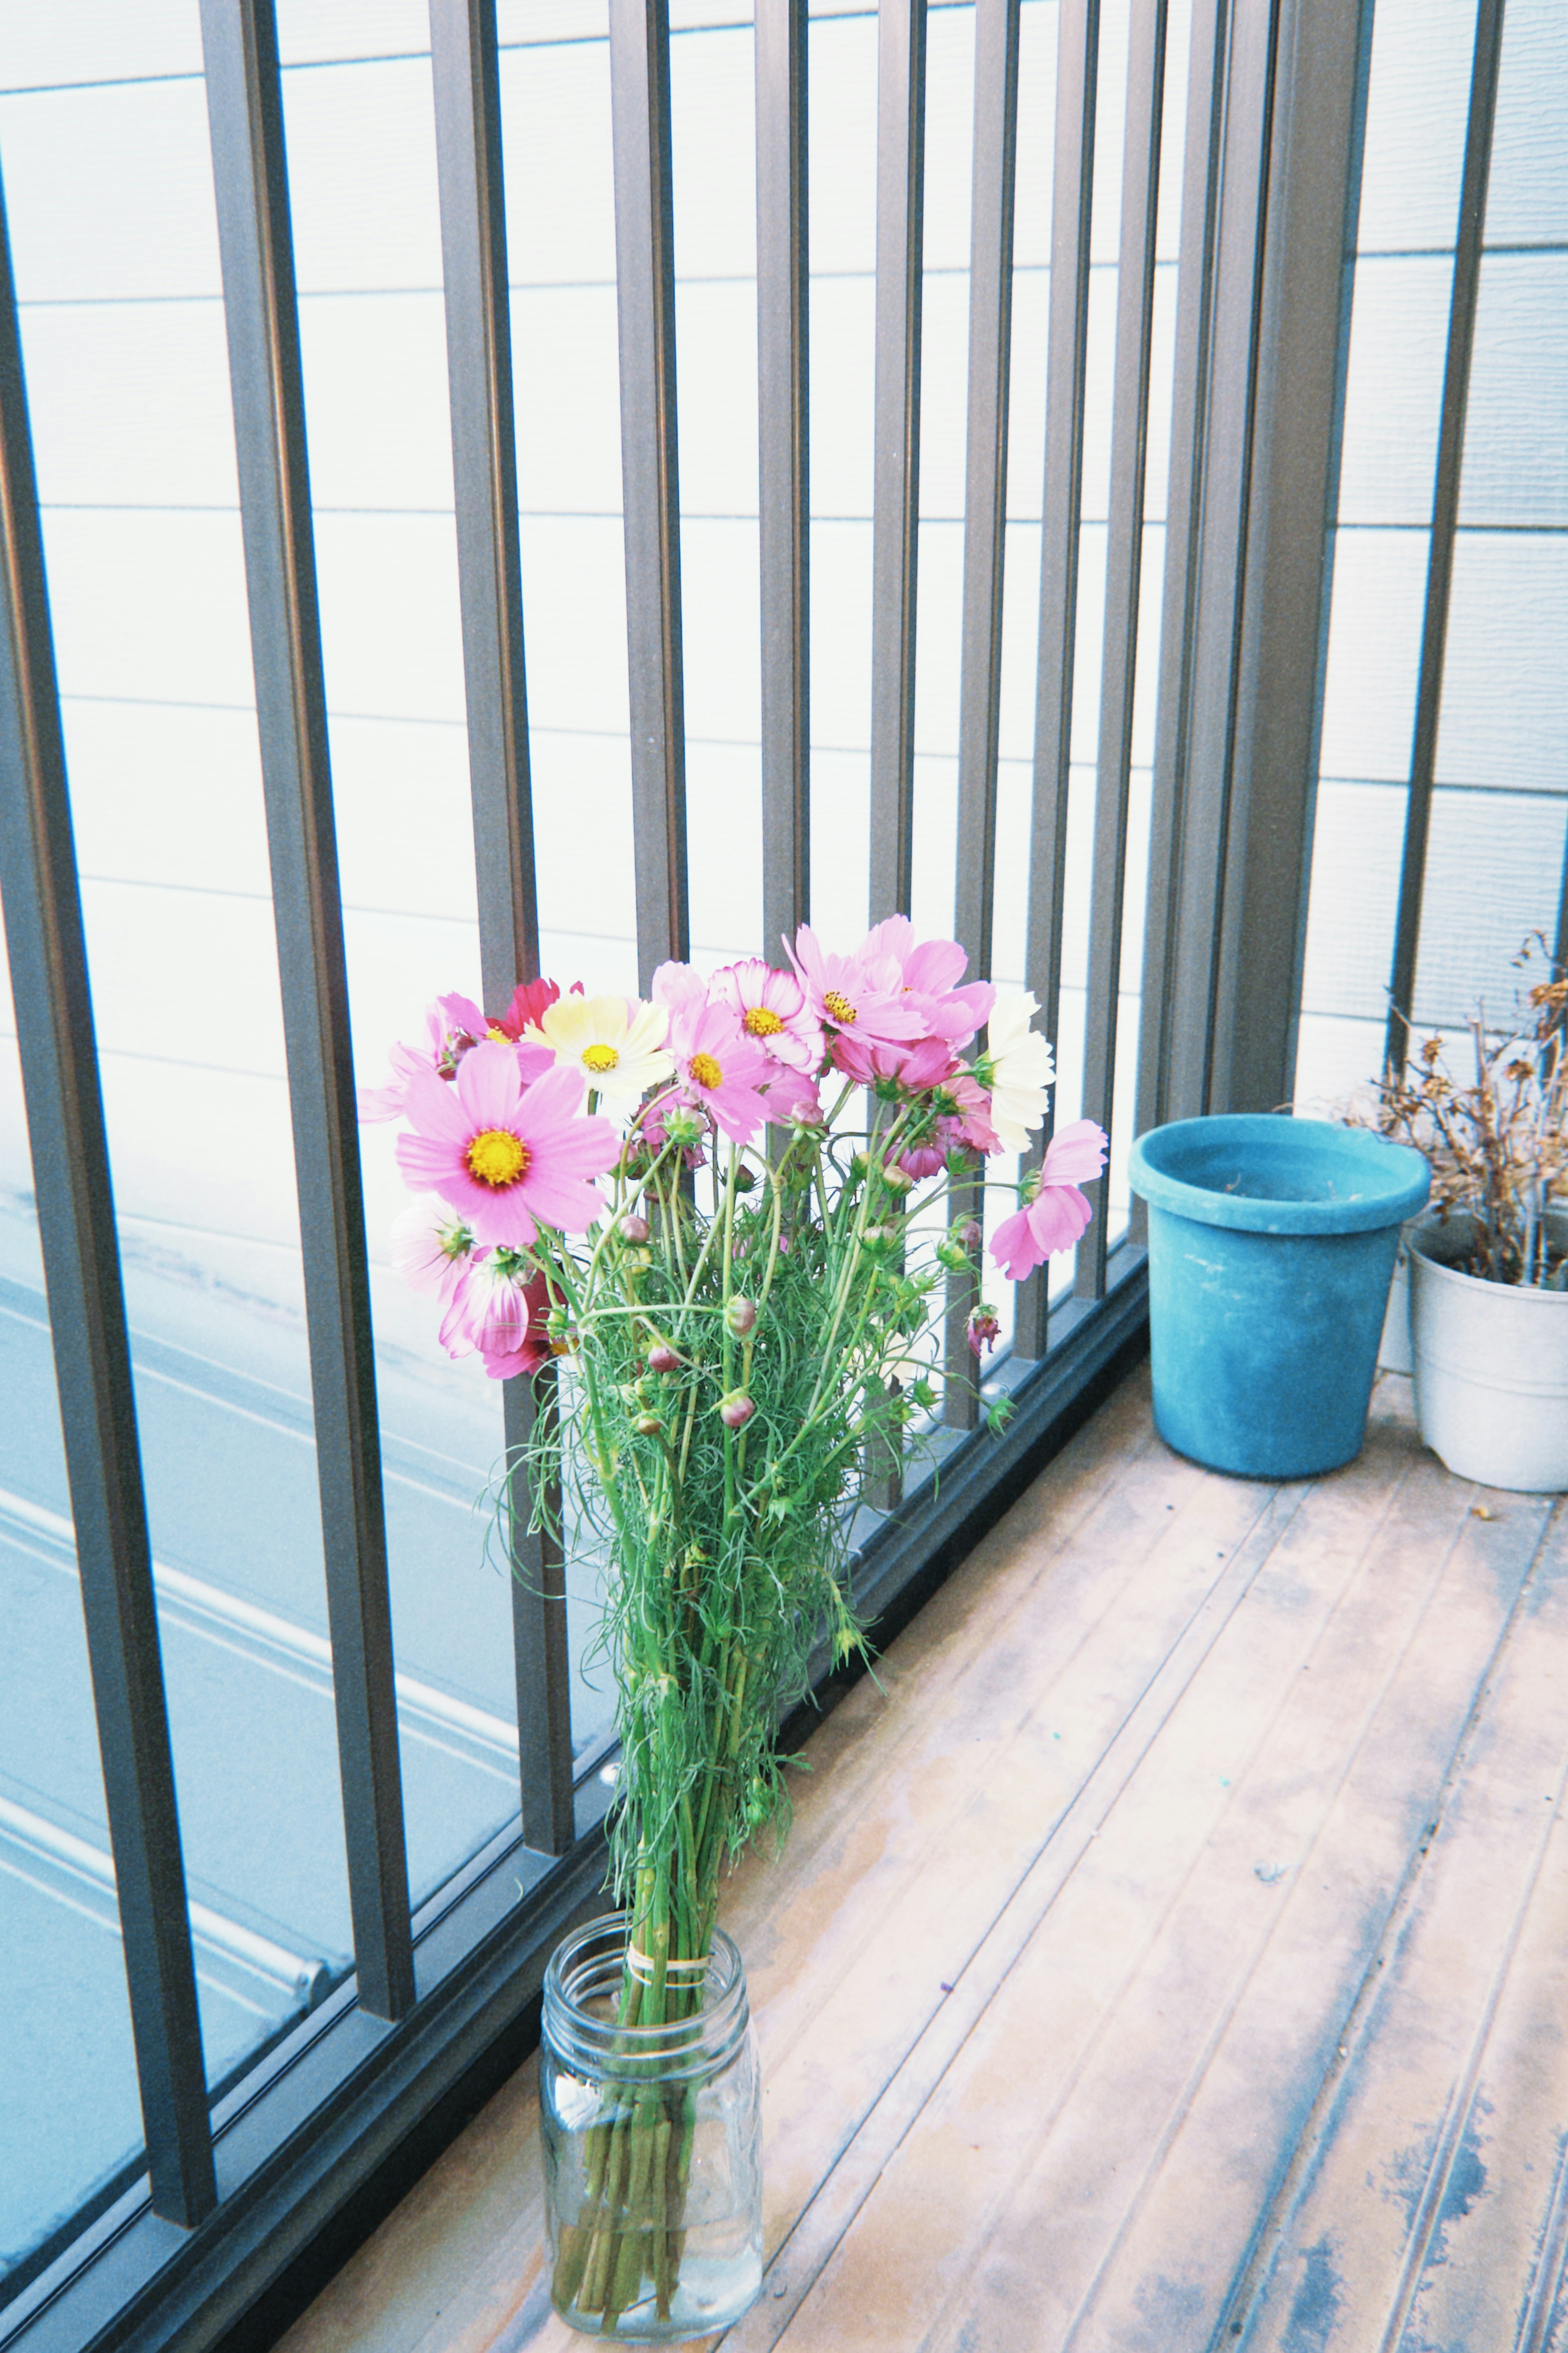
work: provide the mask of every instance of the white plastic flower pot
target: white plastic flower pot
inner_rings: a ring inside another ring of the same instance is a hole
[[[1455,1216],[1443,1224],[1425,1220],[1409,1235],[1410,1311],[1415,1406],[1421,1435],[1452,1472],[1490,1486],[1525,1492],[1568,1491],[1568,1292],[1494,1283],[1460,1271],[1455,1261],[1468,1254],[1469,1221]],[[1550,1221],[1556,1247],[1568,1246],[1568,1213],[1555,1212]]]
[[[1402,1229],[1379,1348],[1377,1363],[1379,1371],[1396,1373],[1409,1377],[1413,1370],[1410,1320],[1409,1237],[1416,1221],[1412,1220]]]

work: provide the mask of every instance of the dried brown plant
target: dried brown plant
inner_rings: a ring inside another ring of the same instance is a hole
[[[1462,1086],[1449,1066],[1446,1039],[1436,1033],[1417,1039],[1412,1024],[1405,1022],[1411,1049],[1404,1069],[1389,1068],[1365,1098],[1346,1108],[1345,1119],[1420,1149],[1432,1167],[1432,1207],[1469,1219],[1472,1247],[1463,1271],[1501,1283],[1568,1289],[1568,1256],[1552,1236],[1547,1210],[1568,1206],[1568,968],[1554,962],[1542,934],[1528,938],[1514,962],[1526,976],[1516,998],[1517,1018],[1500,1030],[1482,1005],[1466,1024],[1474,1081]]]

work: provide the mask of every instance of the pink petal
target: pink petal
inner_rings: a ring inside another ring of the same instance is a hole
[[[554,1050],[547,1045],[538,1045],[525,1041],[519,1041],[514,1050],[520,1080],[525,1087],[535,1082],[555,1065]]]
[[[530,1189],[526,1179],[504,1188],[492,1188],[471,1185],[463,1206],[466,1218],[479,1243],[512,1248],[531,1247],[536,1238],[537,1227],[527,1198]]]
[[[1045,1253],[1038,1246],[1026,1211],[1019,1211],[1004,1221],[997,1229],[991,1244],[991,1253],[1008,1281],[1018,1282],[1043,1262]]]
[[[1042,1259],[1071,1248],[1089,1226],[1093,1212],[1085,1196],[1071,1186],[1054,1184],[1045,1187],[1025,1214]]]
[[[412,1190],[435,1190],[450,1202],[465,1202],[472,1187],[463,1170],[458,1149],[448,1141],[422,1134],[401,1134],[395,1140],[395,1150],[398,1166]],[[454,1185],[461,1185],[461,1195],[454,1190]]]
[[[904,960],[904,984],[916,993],[940,997],[956,987],[968,965],[968,955],[959,944],[951,940],[933,940],[919,944]]]
[[[456,1087],[469,1123],[468,1134],[487,1128],[514,1128],[521,1093],[521,1078],[516,1052],[512,1045],[484,1041],[466,1053],[458,1066]]]
[[[424,1135],[438,1138],[460,1148],[475,1131],[453,1082],[438,1079],[433,1071],[426,1068],[411,1074],[405,1085],[405,1112],[412,1125]],[[473,1055],[464,1057],[465,1067]]]
[[[591,1184],[571,1176],[553,1166],[541,1164],[536,1172],[532,1169],[512,1190],[516,1197],[525,1199],[531,1211],[544,1222],[568,1231],[584,1231],[605,1214],[605,1201]]]
[[[1053,1137],[1042,1166],[1041,1180],[1044,1186],[1088,1181],[1100,1174],[1104,1166],[1108,1144],[1104,1131],[1093,1121],[1080,1119],[1065,1126]]]
[[[359,1088],[358,1092],[358,1117],[362,1124],[370,1124],[402,1117],[405,1109],[405,1083],[400,1080],[380,1088]]]
[[[573,1124],[584,1100],[584,1083],[580,1072],[570,1067],[559,1064],[534,1082],[519,1102],[509,1124],[526,1143],[543,1145],[558,1132]],[[594,1125],[607,1126],[608,1122],[595,1122]]]

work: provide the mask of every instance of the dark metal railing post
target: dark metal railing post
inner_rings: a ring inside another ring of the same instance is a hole
[[[86,1631],[153,2207],[167,2221],[195,2227],[216,2204],[204,2063],[129,1349],[10,251],[0,195],[0,881]]]
[[[1208,200],[1203,242],[1194,250],[1186,240],[1193,206],[1184,206],[1182,272],[1205,280],[1200,396],[1189,420],[1197,437],[1194,530],[1181,592],[1163,613],[1163,631],[1185,631],[1184,694],[1174,708],[1162,696],[1157,728],[1152,893],[1169,892],[1170,907],[1147,926],[1150,949],[1160,939],[1165,964],[1164,987],[1150,992],[1163,1017],[1163,1117],[1195,1116],[1209,1108],[1226,844],[1236,717],[1237,659],[1242,623],[1256,382],[1258,299],[1266,213],[1277,19],[1275,9],[1228,5],[1209,15],[1209,0],[1197,0],[1193,25],[1194,111],[1205,96],[1204,37],[1215,41],[1216,106],[1209,151],[1188,149],[1185,169]],[[1174,780],[1180,820],[1166,849],[1158,797]],[[1161,739],[1170,727],[1179,730],[1179,744],[1167,750]],[[1178,365],[1184,353],[1179,302]],[[1178,378],[1178,423],[1184,406]]]
[[[1133,709],[1137,669],[1152,331],[1167,13],[1165,0],[1133,0],[1130,33],[1121,216],[1105,606],[1090,897],[1082,1113],[1110,1134],[1113,1124]],[[1109,1243],[1109,1176],[1094,1185],[1097,1213],[1078,1250],[1076,1289],[1081,1298],[1104,1296]]]
[[[1398,902],[1390,976],[1390,1006],[1384,1049],[1385,1065],[1395,1074],[1404,1069],[1407,1041],[1403,1017],[1412,1018],[1452,578],[1467,406],[1503,30],[1504,0],[1479,0],[1434,483],[1433,508]]]
[[[659,963],[689,955],[689,928],[668,0],[609,0],[632,777],[639,985],[646,991]]]
[[[1159,1124],[1171,1115],[1167,1108],[1174,990],[1171,964],[1176,935],[1175,869],[1184,804],[1204,476],[1205,431],[1225,84],[1230,0],[1194,0],[1190,30],[1161,631],[1147,899],[1142,957],[1136,1132]],[[1134,1232],[1143,1230],[1142,1203],[1134,1202]]]
[[[872,923],[910,908],[912,864],[914,723],[918,545],[926,0],[880,0],[879,11],[879,90],[872,590],[869,911]]]
[[[1041,571],[1026,979],[1042,1008],[1044,1033],[1055,1041],[1058,1032],[1066,846],[1079,538],[1091,208],[1100,22],[1099,0],[1060,0],[1058,18]],[[1017,1288],[1014,1349],[1025,1360],[1044,1356],[1047,1342],[1047,1269],[1041,1268]]]
[[[755,15],[761,596],[762,600],[762,775],[763,847],[763,954],[774,965],[786,963],[783,944],[810,914],[809,574],[807,90],[807,0],[757,0]]]
[[[478,880],[482,987],[486,1007],[503,1010],[518,980],[538,976],[540,961],[517,503],[516,447],[495,0],[429,0],[468,747]],[[528,1531],[530,1504],[521,1468],[537,1415],[553,1411],[553,1368],[502,1384],[504,1441],[514,1486],[509,1529],[523,1837],[542,1852],[565,1852],[574,1835],[568,1634],[563,1552],[558,1533]],[[546,1499],[558,1532],[560,1495]]]
[[[202,0],[202,27],[239,476],[245,555],[299,1198],[349,1882],[360,2004],[372,2014],[396,2019],[413,2005],[415,1990],[363,1207],[322,668],[274,0]]]
[[[989,976],[991,965],[1008,446],[1008,416],[1019,26],[1018,0],[977,0],[964,541],[954,934],[967,952],[971,976]],[[974,1428],[980,1409],[967,1325],[979,1292],[982,1251],[976,1244],[967,1271],[952,1275],[947,1284],[944,1419],[951,1427]],[[953,1219],[982,1219],[984,1198],[979,1183],[964,1180],[952,1187]]]

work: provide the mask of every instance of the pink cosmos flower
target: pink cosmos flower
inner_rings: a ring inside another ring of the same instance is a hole
[[[781,1125],[791,1122],[808,1126],[819,1125],[824,1115],[816,1083],[803,1073],[775,1065],[765,1089],[766,1110],[769,1120]]]
[[[389,1234],[389,1251],[394,1265],[413,1289],[434,1293],[445,1302],[449,1299],[466,1274],[476,1242],[473,1232],[445,1201],[434,1194],[421,1195],[395,1218]]]
[[[834,1067],[861,1085],[870,1085],[879,1080],[895,1082],[910,1092],[920,1092],[947,1082],[958,1069],[947,1040],[938,1037],[921,1037],[896,1043],[864,1037],[858,1031],[840,1031],[833,1039],[830,1051]]]
[[[865,944],[851,956],[825,951],[809,925],[801,925],[789,954],[809,1008],[818,1021],[836,1031],[852,1030],[857,1039],[886,1043],[911,1040],[925,1033],[921,1012],[905,997],[902,971],[895,956],[874,953]]]
[[[536,1219],[567,1231],[584,1231],[597,1220],[605,1206],[590,1180],[608,1171],[619,1155],[618,1138],[608,1120],[578,1116],[583,1082],[573,1071],[552,1068],[525,1087],[517,1048],[486,1041],[463,1055],[451,1086],[422,1070],[408,1081],[405,1112],[415,1133],[396,1139],[398,1163],[411,1187],[436,1191],[462,1214],[481,1246],[528,1247],[536,1239]]]
[[[552,1355],[546,1327],[549,1310],[548,1288],[543,1275],[531,1271],[505,1251],[491,1250],[471,1261],[461,1285],[450,1303],[439,1330],[440,1342],[455,1360],[478,1351],[489,1378],[501,1379],[539,1369]]]
[[[811,1077],[821,1068],[824,1052],[823,1030],[806,1005],[803,987],[794,974],[770,966],[763,959],[755,958],[724,968],[714,976],[709,993],[731,1008],[745,1035],[756,1041],[772,1060]]]
[[[706,1002],[700,1007],[689,1000],[672,1012],[669,1049],[676,1060],[679,1088],[689,1102],[706,1111],[723,1132],[738,1144],[749,1143],[769,1116],[762,1092],[778,1069],[756,1042],[744,1035],[727,1004]]]
[[[1018,1282],[1050,1256],[1071,1247],[1086,1229],[1092,1217],[1092,1207],[1076,1186],[1098,1176],[1104,1166],[1108,1138],[1096,1123],[1083,1119],[1068,1124],[1053,1138],[1038,1175],[1034,1199],[998,1228],[990,1250],[1007,1280]]]
[[[967,1071],[957,1071],[942,1081],[938,1094],[939,1111],[934,1135],[899,1155],[899,1165],[918,1182],[938,1174],[954,1150],[989,1155],[1000,1150],[1000,1142],[990,1122],[990,1098]]]
[[[748,1143],[769,1116],[761,1091],[780,1070],[756,1039],[742,1031],[738,1015],[723,998],[710,994],[708,986],[688,965],[666,964],[653,975],[653,997],[669,1009],[669,1027],[665,1047],[676,1064],[678,1095],[707,1113],[735,1143]],[[663,1109],[662,1097],[654,1109]]]
[[[452,1080],[462,1057],[485,1039],[508,1040],[517,1038],[517,1030],[507,1026],[510,1016],[493,1022],[474,1001],[457,992],[440,997],[426,1012],[426,1040],[423,1047],[398,1042],[389,1051],[395,1079],[384,1088],[358,1090],[359,1119],[365,1124],[402,1117],[405,1111],[409,1082],[418,1071],[429,1071],[445,1080]],[[520,1072],[526,1083],[550,1067],[552,1056],[527,1043],[518,1045]],[[533,983],[527,987],[549,989],[560,995],[553,983]],[[513,997],[513,1012],[526,991],[521,987]]]
[[[891,960],[900,968],[901,990],[921,1014],[926,1032],[956,1045],[967,1042],[989,1017],[996,995],[993,984],[982,981],[960,986],[968,963],[967,952],[955,941],[939,939],[917,943],[910,918],[900,914],[885,920],[868,934],[859,953],[877,961]]]

